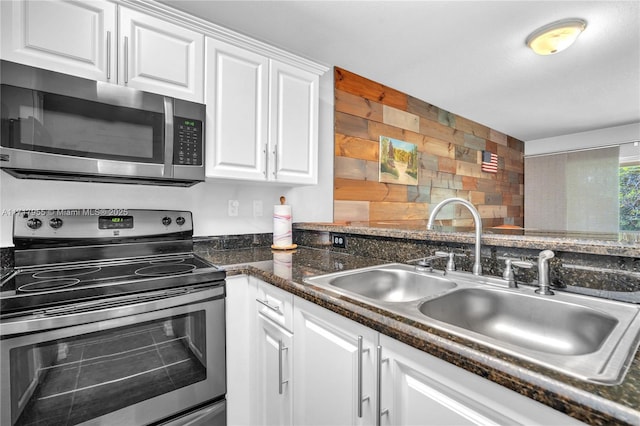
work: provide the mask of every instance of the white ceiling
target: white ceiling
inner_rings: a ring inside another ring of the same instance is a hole
[[[640,122],[640,1],[300,1],[216,1],[160,0],[181,10],[330,66],[338,66],[525,141]],[[525,39],[534,30],[553,21],[576,16],[587,21],[587,28],[574,45],[564,52],[549,56],[537,56],[525,46]]]

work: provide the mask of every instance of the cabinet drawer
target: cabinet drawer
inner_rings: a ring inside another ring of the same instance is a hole
[[[256,307],[257,311],[289,331],[293,331],[293,295],[281,289],[258,280],[256,303]]]

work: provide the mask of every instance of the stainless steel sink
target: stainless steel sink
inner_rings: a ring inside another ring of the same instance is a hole
[[[552,298],[545,298],[495,289],[466,288],[423,303],[419,308],[420,312],[429,317],[506,343],[541,352],[563,355],[581,355],[596,352],[605,342],[619,323],[617,319],[607,313],[588,307],[571,303],[556,301]]]
[[[305,282],[322,288],[327,291],[351,298],[446,332],[589,382],[604,384],[616,384],[622,381],[640,342],[640,305],[556,291],[554,295],[541,295],[534,293],[534,287],[500,288],[501,279],[464,273],[419,272],[413,266],[402,264],[387,264],[379,266],[346,271],[306,278]]]
[[[356,272],[351,274],[334,277],[328,277],[327,284],[371,299],[387,302],[403,302],[415,300],[442,293],[456,287],[455,282],[445,278],[417,273],[413,270],[401,269],[397,267],[381,268]]]

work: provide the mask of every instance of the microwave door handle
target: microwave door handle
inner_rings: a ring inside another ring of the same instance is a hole
[[[124,38],[124,84],[127,85],[128,83],[128,54],[128,38],[126,35]]]
[[[107,31],[106,34],[106,47],[107,51],[106,60],[106,76],[107,80],[111,80],[111,31]]]
[[[165,135],[164,140],[165,140],[164,153],[164,164],[163,177],[173,177],[173,163],[174,141],[174,110],[173,99],[168,97],[164,97],[164,102],[165,126],[164,131]]]

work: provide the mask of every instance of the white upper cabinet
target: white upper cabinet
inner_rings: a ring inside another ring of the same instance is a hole
[[[266,180],[266,171],[268,128],[268,59],[263,56],[215,39],[206,38],[206,80],[205,101],[207,105],[207,143],[205,167],[207,177],[215,177],[254,180]]]
[[[204,35],[160,19],[121,6],[119,12],[120,17],[119,24],[120,31],[119,44],[120,58],[118,67],[119,83],[142,90],[150,91],[203,103],[204,53]]]
[[[250,50],[208,37],[206,43],[206,82],[205,97],[208,120],[206,172],[207,177],[273,182],[288,184],[317,184],[319,75]]]
[[[100,81],[115,81],[116,47],[116,5],[107,1],[97,0],[89,2],[41,1],[24,0],[24,1],[0,1],[2,30],[0,55],[2,59]]]
[[[309,72],[278,61],[272,60],[270,70],[270,86],[271,90],[270,107],[270,148],[272,169],[270,179],[282,183],[317,184],[318,121],[319,77]]]
[[[2,17],[2,39],[0,55],[2,59],[99,81],[114,83],[165,95],[203,103],[204,35],[159,18],[102,0],[82,1],[42,1],[22,0],[0,2]]]

